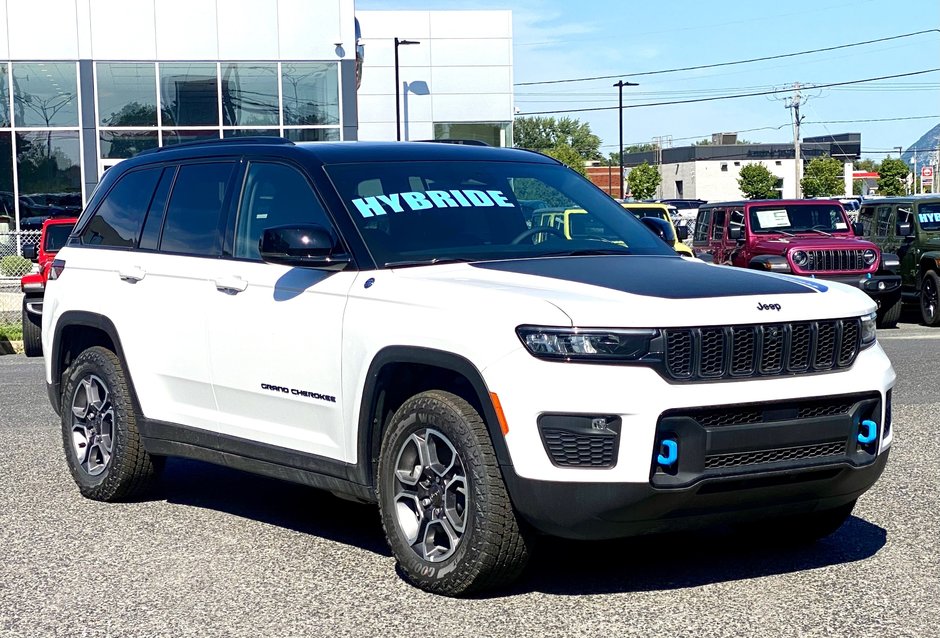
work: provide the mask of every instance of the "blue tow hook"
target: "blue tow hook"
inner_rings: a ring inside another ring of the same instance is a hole
[[[661,447],[665,449],[666,455],[660,453],[657,457],[657,463],[664,467],[670,467],[677,461],[678,455],[678,445],[676,441],[668,439],[666,439],[661,442]]]
[[[875,441],[877,437],[877,424],[871,420],[862,420],[860,427],[860,431],[857,437],[858,442],[862,444],[869,444]]]

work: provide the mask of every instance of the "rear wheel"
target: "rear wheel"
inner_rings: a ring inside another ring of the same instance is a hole
[[[103,501],[114,501],[132,498],[145,491],[151,484],[160,467],[160,459],[154,459],[143,449],[137,427],[137,417],[124,371],[119,358],[111,351],[101,347],[92,347],[81,353],[70,366],[62,400],[61,420],[64,450],[70,471],[82,494],[87,498]]]
[[[895,328],[899,320],[902,309],[902,300],[899,295],[896,299],[890,299],[886,300],[877,311],[877,317],[876,326],[879,328]]]
[[[394,415],[383,437],[378,470],[378,497],[383,525],[390,547],[406,580],[427,591],[452,596],[502,586],[514,580],[524,567],[528,552],[506,490],[487,429],[478,413],[463,399],[444,391],[427,391],[408,399]]]
[[[41,326],[40,317],[27,311],[27,303],[30,299],[24,297],[22,308],[22,325],[24,349],[24,354],[28,357],[35,357],[42,356]]]
[[[940,289],[940,279],[936,271],[929,271],[924,274],[921,288],[920,299],[920,303],[922,318],[924,323],[929,326],[935,326],[940,325],[940,295],[937,294]]]

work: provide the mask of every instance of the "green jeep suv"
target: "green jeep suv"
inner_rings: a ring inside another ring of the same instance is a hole
[[[940,325],[940,300],[937,295],[940,288],[940,195],[885,198],[864,202],[859,212],[859,219],[864,229],[864,234],[879,246],[883,252],[891,252],[899,256],[902,281],[902,299],[906,302],[919,304],[924,323],[930,326]]]

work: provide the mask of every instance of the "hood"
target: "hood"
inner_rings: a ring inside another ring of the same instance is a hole
[[[543,305],[547,302],[569,317],[572,325],[587,327],[657,327],[762,323],[831,318],[864,314],[874,309],[874,303],[863,293],[847,286],[803,278],[763,273],[751,270],[706,264],[700,260],[668,256],[586,256],[582,257],[553,257],[400,269],[396,274],[429,291],[428,297],[441,299],[441,304],[455,302],[500,309],[507,320],[527,323],[525,308],[537,300]]]
[[[788,251],[798,249],[809,250],[860,249],[877,248],[872,242],[852,235],[834,235],[830,237],[819,235],[811,235],[801,234],[793,237],[777,236],[770,238],[761,238],[751,244],[753,248],[758,248],[772,254],[783,254]]]

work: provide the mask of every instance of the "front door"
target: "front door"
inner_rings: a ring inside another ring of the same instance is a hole
[[[261,262],[258,243],[265,228],[293,224],[319,224],[336,232],[305,174],[295,166],[269,161],[253,161],[248,164],[235,222],[232,256],[217,263],[211,295],[209,327],[210,359],[221,436],[253,441],[348,462],[352,451],[344,449],[341,374],[342,327],[347,295],[357,273],[295,268]]]

